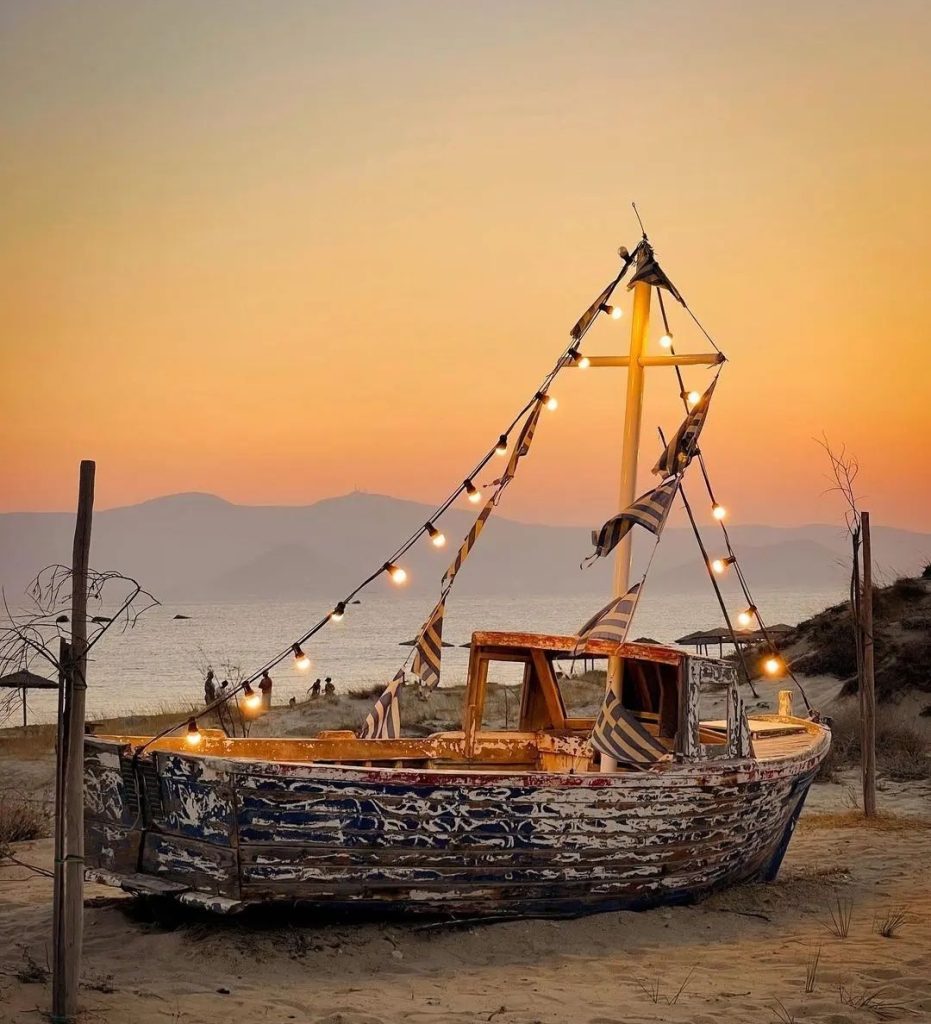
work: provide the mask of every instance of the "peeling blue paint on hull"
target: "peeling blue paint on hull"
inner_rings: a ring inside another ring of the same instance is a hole
[[[256,904],[286,902],[319,909],[478,916],[564,916],[689,902],[742,880],[774,877],[824,749],[769,765],[750,760],[676,765],[659,772],[611,775],[397,769],[253,761],[158,751],[152,757],[153,778],[145,788],[135,784],[130,749],[115,740],[87,738],[85,765],[88,864],[98,877],[131,891],[151,892],[153,883],[174,898],[225,913]]]

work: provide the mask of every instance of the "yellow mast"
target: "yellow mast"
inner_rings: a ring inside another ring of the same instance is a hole
[[[651,366],[714,365],[724,360],[719,352],[681,355],[650,355],[646,353],[652,286],[642,281],[635,282],[629,352],[628,356],[589,356],[589,366],[594,367],[626,367],[628,371],[625,414],[622,445],[618,512],[627,508],[636,498],[638,459],[640,445],[645,378],[644,367]],[[622,597],[629,589],[633,534],[629,533],[616,547],[613,580],[613,597]],[[623,676],[623,664],[621,658],[611,657],[608,666],[606,687],[620,698]],[[602,770],[608,772],[616,770],[617,761],[603,755],[601,760]]]
[[[634,287],[634,294],[628,363],[625,416],[623,432],[618,507],[620,512],[635,501],[644,391],[644,368],[641,361],[647,341],[652,287],[647,283],[637,282]],[[628,533],[616,547],[613,578],[613,597],[620,597],[629,590],[632,552],[632,533]],[[609,658],[606,687],[620,698],[623,666],[620,657]],[[602,771],[615,771],[617,766],[615,759],[602,755]]]

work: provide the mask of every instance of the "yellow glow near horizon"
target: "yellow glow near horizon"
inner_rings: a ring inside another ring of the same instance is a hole
[[[181,491],[209,491],[241,504],[305,504],[357,488],[430,502],[448,494],[528,398],[565,347],[572,324],[618,270],[617,246],[633,246],[641,234],[628,204],[635,198],[664,268],[728,357],[702,440],[717,488],[749,523],[839,522],[842,508],[825,490],[826,458],[812,441],[824,433],[856,454],[874,521],[925,530],[931,505],[930,415],[923,383],[931,325],[930,137],[922,130],[931,83],[931,6],[896,0],[845,5],[675,4],[661,35],[630,33],[632,5],[607,5],[592,19],[570,5],[288,4],[272,19],[260,4],[204,2],[196,4],[17,4],[0,37],[4,224],[0,247],[1,510],[73,510],[78,460],[97,459],[97,506],[102,509]],[[501,514],[535,521],[592,524],[593,512],[615,507],[625,371],[560,374],[561,415],[544,425]],[[671,369],[647,369],[643,440],[677,427],[683,410]],[[589,354],[626,354],[630,298],[623,281],[610,301],[628,314],[617,323],[600,314],[583,342]],[[676,301],[665,303],[677,352],[703,352],[709,345]],[[650,103],[617,106],[618,130],[605,131],[605,97],[623,96],[635,83],[649,83]],[[894,359],[881,355],[876,338],[896,338]],[[695,366],[688,381],[703,390],[711,377]],[[644,454],[638,487],[648,487],[650,457]],[[665,328],[654,301],[650,338]],[[746,470],[765,456],[766,480]],[[568,470],[585,486],[564,487]]]

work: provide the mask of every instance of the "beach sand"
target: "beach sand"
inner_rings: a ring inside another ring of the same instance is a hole
[[[189,913],[157,922],[129,897],[105,886],[87,885],[83,1004],[85,1021],[229,1024],[234,1021],[368,1024],[488,1021],[497,1024],[606,1024],[665,1021],[717,1024],[788,1021],[848,1024],[888,1019],[931,1020],[931,782],[882,783],[878,799],[886,817],[868,828],[854,809],[858,776],[848,771],[835,783],[815,785],[777,881],[735,887],[694,906],[635,913],[608,913],[575,920],[427,926],[422,923],[340,923],[290,915],[271,922],[216,918]],[[19,865],[3,864],[0,875],[0,1022],[40,1021],[50,1005],[49,981],[23,978],[44,973],[51,933],[51,879]],[[16,761],[3,758],[5,777],[31,789],[47,782],[50,760]],[[50,871],[53,843],[47,839],[13,845],[17,860]],[[897,911],[906,916],[893,938],[880,935],[880,923]],[[830,919],[850,908],[848,936],[836,935]],[[805,993],[806,965],[821,952],[812,993]]]

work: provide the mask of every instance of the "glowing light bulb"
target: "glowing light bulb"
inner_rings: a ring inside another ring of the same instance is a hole
[[[425,526],[429,537],[434,546],[438,547],[442,547],[446,544],[446,539],[444,534],[436,528],[433,524],[428,522]]]
[[[311,662],[310,658],[306,654],[301,647],[300,644],[295,642],[292,646],[292,650],[294,654],[295,666],[299,671],[306,671],[310,668]]]
[[[749,627],[753,622],[757,614],[757,610],[755,606],[751,606],[738,614],[738,623],[743,627]]]
[[[673,343],[671,334],[665,333],[660,337],[659,342],[660,346],[664,349],[670,349]]]
[[[601,304],[600,309],[602,311],[608,315],[613,319],[617,320],[623,315],[623,311],[620,307],[607,304]]]
[[[203,741],[203,736],[198,727],[195,719],[191,718],[188,723],[185,739],[186,744],[191,747],[199,747]]]
[[[407,573],[405,569],[391,562],[387,562],[383,567],[395,584],[400,585],[404,583],[407,579]]]
[[[329,616],[331,620],[337,622],[342,620],[345,614],[346,607],[344,602],[339,601]]]
[[[508,446],[508,440],[506,435],[502,434],[499,439],[494,451],[496,455],[502,457],[507,454]]]
[[[590,367],[590,358],[584,355],[580,355],[577,360],[577,364],[578,368],[583,369]]]
[[[464,483],[464,487],[469,501],[473,503],[479,502],[481,498],[481,490],[475,486],[471,479],[467,479]]]
[[[693,408],[700,400],[701,396],[699,392],[693,390],[693,391],[688,392],[686,398],[689,408]]]
[[[712,506],[712,514],[715,519],[720,521],[726,518],[727,514],[725,507],[715,502]]]
[[[551,396],[544,392],[538,392],[536,396],[537,400],[543,403],[548,410],[553,411],[558,408],[558,401],[555,397]]]
[[[772,655],[764,659],[763,666],[764,670],[768,675],[773,676],[781,675],[783,671],[784,667],[782,660],[778,656]]]
[[[262,702],[262,697],[260,693],[256,693],[248,682],[243,686],[243,703],[248,710],[253,711],[260,709]]]
[[[711,567],[714,573],[720,575],[724,573],[728,567],[736,561],[735,557],[732,556],[724,558],[716,558],[711,563]]]

